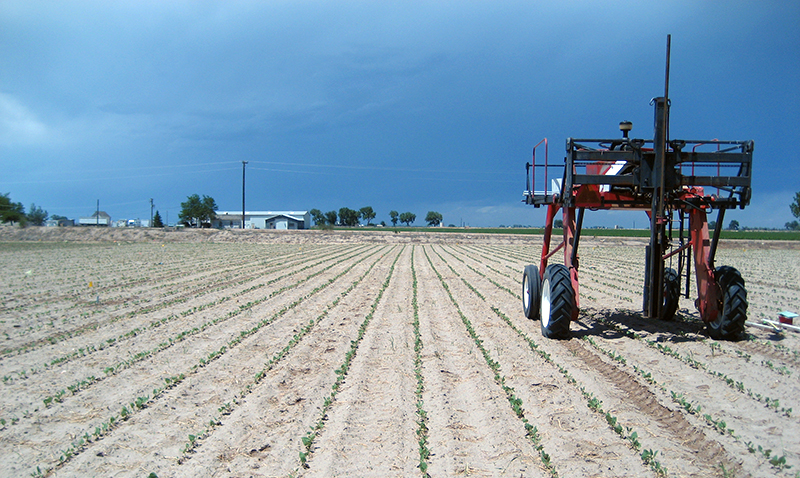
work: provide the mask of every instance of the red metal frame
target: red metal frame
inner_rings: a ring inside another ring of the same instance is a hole
[[[580,307],[580,302],[578,272],[578,257],[574,242],[577,235],[575,215],[575,207],[565,207],[562,212],[563,222],[563,241],[551,251],[549,249],[552,236],[553,225],[555,216],[561,207],[559,203],[552,203],[548,205],[545,227],[543,246],[539,269],[540,280],[544,280],[544,272],[550,258],[560,250],[564,250],[564,263],[569,269],[571,282],[574,293],[575,303],[572,320],[576,320]]]
[[[620,123],[623,138],[601,139],[568,138],[561,186],[548,193],[548,143],[546,138],[533,147],[533,163],[526,165],[531,177],[523,202],[537,207],[548,206],[539,272],[542,281],[549,258],[563,249],[565,265],[569,271],[575,299],[574,320],[579,309],[578,249],[584,210],[613,209],[645,210],[650,218],[650,242],[646,249],[646,269],[643,293],[645,316],[662,318],[665,293],[665,260],[680,253],[678,273],[680,279],[684,257],[688,261],[693,257],[685,251],[692,248],[698,292],[697,307],[703,320],[710,323],[719,317],[720,292],[715,278],[714,259],[725,209],[743,208],[750,202],[753,141],[690,141],[669,138],[669,74],[671,38],[668,34],[664,96],[651,99],[654,110],[654,135],[652,140],[629,138],[632,125],[629,121]],[[563,217],[563,241],[551,251],[550,246],[555,218],[560,209]],[[679,240],[682,245],[672,252],[672,218],[676,211],[680,217]],[[709,236],[707,213],[712,207],[720,212],[713,238]],[[537,167],[544,167],[544,193],[537,194],[535,190],[535,172]],[[545,144],[545,164],[536,164],[536,148]],[[695,175],[695,165],[704,171],[716,164],[716,174]],[[697,148],[707,144],[716,145],[716,151],[699,152]],[[721,175],[723,167],[738,167],[738,173]],[[702,187],[716,188],[717,195],[706,195]],[[687,214],[689,222],[688,241],[684,234],[684,225]],[[691,165],[691,175],[683,175],[683,166]],[[721,198],[720,190],[730,194]]]
[[[544,272],[551,257],[563,249],[564,264],[568,267],[576,303],[573,320],[577,319],[580,299],[578,269],[579,257],[574,246],[576,237],[581,232],[576,229],[575,208],[603,209],[607,210],[615,208],[608,203],[620,200],[633,200],[633,196],[613,191],[601,191],[598,185],[575,185],[572,192],[576,207],[563,207],[562,202],[555,199],[548,205],[545,226],[543,244],[539,268],[540,279],[544,280]],[[705,322],[715,321],[719,314],[720,292],[716,282],[713,264],[710,260],[710,238],[707,217],[707,207],[686,206],[682,208],[689,216],[690,240],[681,247],[661,256],[662,261],[691,248],[693,252],[698,296],[696,306]],[[678,196],[679,201],[690,205],[689,200],[701,198],[712,203],[715,197],[704,195],[703,187],[691,187],[683,190]],[[563,239],[554,249],[550,249],[555,218],[560,209],[562,211],[563,229]],[[636,207],[631,209],[642,210],[650,215],[650,211],[642,207]],[[602,164],[597,166],[606,170]]]

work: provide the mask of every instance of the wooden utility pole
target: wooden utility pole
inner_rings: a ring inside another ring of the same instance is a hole
[[[245,166],[248,162],[243,160],[242,163],[243,168],[242,171],[242,217],[241,228],[245,230]]]

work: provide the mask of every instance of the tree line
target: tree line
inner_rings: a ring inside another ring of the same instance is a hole
[[[40,226],[44,225],[49,216],[47,212],[34,204],[31,204],[30,210],[27,214],[23,205],[19,202],[12,202],[8,193],[0,194],[0,222],[5,223],[19,224],[23,226],[29,225]],[[52,219],[67,219],[61,216],[53,216]]]
[[[57,215],[49,216],[47,211],[31,203],[30,211],[26,213],[23,204],[11,201],[9,193],[0,194],[0,223],[9,223],[23,225],[43,226],[48,218],[55,220],[66,220],[66,217]],[[216,212],[218,208],[214,199],[205,195],[201,197],[197,194],[192,194],[185,202],[181,203],[181,212],[179,216],[179,221],[189,227],[210,227],[212,222],[216,217]],[[360,220],[364,220],[367,226],[371,226],[376,214],[371,206],[367,206],[355,211],[346,207],[340,208],[338,212],[334,210],[323,213],[318,209],[313,209],[309,211],[316,226],[332,226],[337,225],[349,227],[359,226]],[[395,228],[398,222],[411,226],[416,220],[416,215],[410,212],[399,213],[393,209],[389,214],[392,224]],[[428,211],[425,220],[428,226],[438,226],[442,223],[443,215],[435,211]],[[789,206],[791,213],[795,218],[800,219],[800,192],[796,192],[793,202]],[[800,222],[794,220],[785,224],[785,228],[789,230],[800,230]],[[153,221],[152,227],[164,227],[160,214],[156,211]],[[729,225],[728,229],[739,229],[739,222],[734,220]]]
[[[24,227],[28,225],[43,226],[48,218],[55,220],[66,220],[66,216],[50,215],[40,207],[32,203],[28,214],[21,202],[12,202],[9,193],[0,194],[0,223],[18,224]],[[371,226],[376,214],[372,207],[368,206],[355,210],[345,207],[323,213],[318,209],[313,209],[309,212],[316,226],[339,226],[353,227],[358,226],[361,220],[366,221],[366,226]],[[214,199],[205,195],[192,194],[182,203],[179,221],[188,227],[210,227],[218,208]],[[410,227],[416,220],[416,215],[410,212],[399,213],[393,209],[389,214],[392,225],[396,227],[398,222]],[[439,226],[444,218],[437,211],[428,211],[425,220],[428,226]],[[789,208],[795,218],[800,220],[800,192],[797,192]],[[164,227],[160,213],[156,210],[151,227]],[[794,220],[785,224],[787,230],[800,230],[800,222]],[[727,229],[739,230],[740,226],[738,221],[732,220]],[[386,225],[382,220],[381,225]],[[556,223],[556,227],[562,226]]]
[[[57,214],[49,215],[47,211],[32,203],[30,209],[26,214],[24,206],[20,203],[11,201],[9,193],[0,194],[0,223],[6,223],[17,224],[23,227],[30,226],[44,226],[48,219],[56,221],[68,221],[69,218]],[[164,227],[163,219],[161,217],[159,211],[156,211],[151,226],[157,228]]]
[[[365,221],[365,226],[373,226],[372,221],[377,216],[372,207],[367,206],[356,210],[345,207],[340,208],[338,211],[334,210],[323,212],[318,209],[311,209],[309,212],[316,226],[324,227],[325,226],[330,227],[338,225],[348,227],[355,227],[359,225],[361,220]],[[411,226],[416,220],[416,214],[409,212],[398,213],[400,212],[393,210],[388,213],[392,224],[396,228],[398,222]],[[430,210],[426,216],[426,223],[430,226],[437,226],[441,223],[443,218],[440,213]],[[386,226],[385,222],[381,221],[381,225]]]

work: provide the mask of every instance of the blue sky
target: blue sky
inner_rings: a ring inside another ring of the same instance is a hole
[[[520,203],[532,146],[545,137],[549,138],[551,161],[561,158],[566,137],[618,137],[618,122],[632,120],[634,137],[652,138],[652,97],[663,95],[666,37],[672,35],[670,86],[672,139],[755,140],[753,198],[750,207],[725,215],[749,226],[780,227],[793,218],[788,206],[800,185],[800,3],[795,1],[521,2],[450,1],[446,2],[207,1],[51,2],[3,0],[0,6],[0,191],[29,208],[32,203],[69,218],[92,214],[97,201],[114,219],[149,218],[151,197],[163,217],[173,223],[189,194],[213,196],[221,210],[241,210],[242,161],[247,161],[247,210],[332,210],[372,206],[379,221],[389,222],[389,210],[414,212],[420,225],[428,210],[442,212],[445,224],[480,226],[544,223],[544,211]],[[640,212],[597,212],[586,215],[585,225],[645,226],[646,216]]]

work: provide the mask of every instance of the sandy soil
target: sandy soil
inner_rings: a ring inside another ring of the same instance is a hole
[[[0,411],[1,476],[363,476],[795,476],[800,467],[800,335],[749,328],[749,341],[719,343],[708,338],[690,299],[681,299],[678,320],[667,323],[644,318],[640,311],[644,240],[583,237],[581,244],[581,313],[568,342],[542,339],[538,323],[523,318],[520,293],[521,270],[540,253],[541,236],[294,231],[166,231],[63,228],[0,228],[0,282],[5,293],[0,303],[0,373],[3,377]],[[737,267],[747,282],[750,320],[773,319],[780,310],[799,310],[800,252],[793,244],[726,241],[716,262]]]

